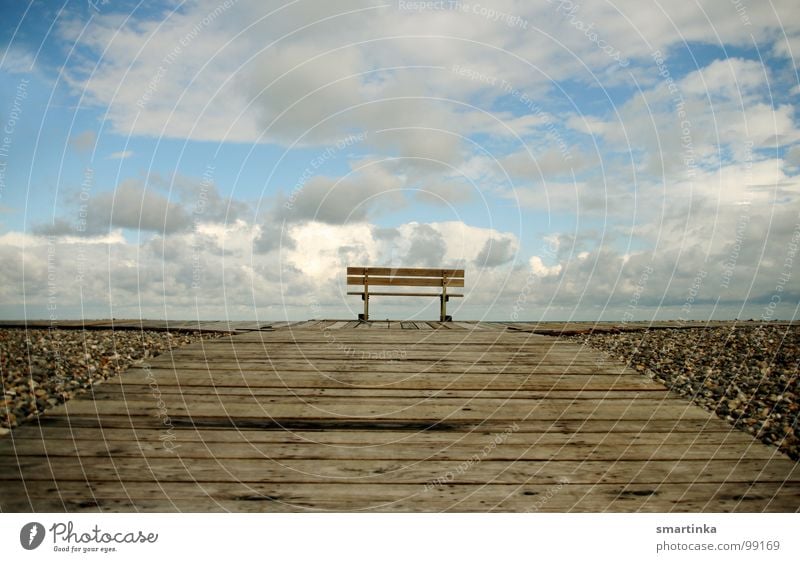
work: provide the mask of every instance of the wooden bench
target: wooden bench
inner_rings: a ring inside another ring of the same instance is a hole
[[[353,286],[357,285],[364,287],[359,291],[349,291],[347,295],[360,295],[364,303],[364,312],[358,316],[359,320],[369,321],[369,300],[371,296],[393,296],[436,297],[440,298],[440,321],[451,321],[452,317],[446,315],[446,304],[451,297],[463,297],[462,294],[447,293],[449,287],[464,287],[464,269],[395,268],[375,267],[347,267],[347,286]],[[439,287],[441,291],[431,292],[376,292],[369,290],[373,286],[408,287]]]

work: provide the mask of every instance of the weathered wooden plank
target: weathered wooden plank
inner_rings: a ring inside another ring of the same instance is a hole
[[[200,331],[212,331],[229,332],[233,333],[236,329],[230,328],[229,321],[213,320],[204,320],[195,320],[186,323],[196,327]]]
[[[232,329],[238,331],[252,331],[256,332],[262,330],[273,329],[273,325],[277,322],[267,321],[227,321],[226,324]]]
[[[486,330],[477,335],[466,330],[454,330],[432,340],[428,335],[410,330],[397,335],[393,338],[406,343],[426,344],[441,347],[457,343],[461,345],[525,346],[560,347],[577,351],[582,347],[569,342],[537,335],[522,335],[516,334],[512,337],[504,331]],[[246,333],[237,335],[235,340],[237,344],[245,344],[249,342],[288,343],[294,344],[325,343],[328,339],[318,332],[297,331],[279,329],[261,333]],[[379,333],[362,334],[361,332],[354,332],[349,328],[345,328],[337,335],[350,343],[368,345],[393,339],[389,334]],[[230,338],[218,340],[210,340],[206,343],[217,345],[221,343],[230,343]],[[417,327],[417,321],[407,321],[406,324],[411,328]]]
[[[162,395],[185,396],[188,401],[215,402],[219,400],[218,396],[252,396],[284,399],[313,397],[346,398],[350,399],[371,398],[382,400],[392,400],[399,398],[409,400],[421,400],[435,398],[445,398],[467,400],[490,398],[511,400],[528,399],[611,400],[643,398],[656,399],[675,399],[666,389],[650,388],[635,390],[608,389],[600,390],[586,390],[578,388],[567,390],[556,389],[536,390],[518,389],[486,390],[481,388],[473,390],[431,389],[426,388],[412,389],[389,389],[378,386],[371,388],[344,386],[330,388],[320,387],[295,387],[277,386],[267,387],[215,386],[212,391],[205,385],[188,386],[159,384],[158,392]],[[110,399],[115,400],[140,400],[152,398],[154,389],[148,385],[116,385],[112,384],[96,385],[92,393],[94,400]]]
[[[575,511],[602,512],[702,512],[716,505],[719,512],[796,512],[800,485],[792,484],[777,486],[770,484],[675,484],[654,486],[650,484],[601,484],[589,485],[561,483],[555,486],[532,484],[445,485],[421,491],[416,484],[387,486],[374,484],[342,485],[337,484],[223,483],[171,483],[162,487],[149,484],[102,482],[93,484],[91,491],[83,482],[64,482],[58,489],[44,483],[31,483],[28,495],[0,496],[0,508],[4,511],[61,511],[84,512],[115,511],[182,511],[191,512],[236,511],[266,512],[319,511],[418,511],[431,512],[454,511],[555,512]]]
[[[306,443],[365,447],[389,445],[422,444],[445,446],[457,444],[482,447],[496,436],[497,432],[478,429],[461,432],[437,431],[352,431],[329,430],[325,431],[207,429],[173,428],[174,441],[180,443],[264,444],[279,443]],[[750,435],[727,426],[727,431],[673,432],[661,422],[642,426],[640,431],[614,431],[612,427],[606,432],[583,431],[576,424],[575,431],[563,431],[556,428],[537,428],[525,423],[512,433],[503,434],[503,445],[553,446],[574,443],[589,445],[686,446],[709,445],[712,450],[729,445],[750,445],[759,443]],[[0,448],[11,455],[16,443],[36,441],[42,443],[53,441],[80,443],[89,441],[98,443],[140,441],[159,441],[164,435],[164,430],[140,428],[99,428],[44,426],[26,424],[15,429],[9,437],[0,440]]]
[[[393,296],[416,297],[440,297],[441,293],[435,292],[424,292],[402,291],[395,291],[391,292],[387,291],[374,291],[370,290],[369,292],[370,296]],[[362,291],[348,291],[347,295],[363,296],[365,291],[361,290]],[[450,298],[461,298],[465,295],[453,293],[448,295]]]
[[[686,433],[694,435],[700,432],[707,433],[727,434],[734,430],[729,424],[717,418],[705,420],[654,420],[650,419],[594,420],[589,424],[584,420],[500,420],[462,421],[456,426],[451,423],[420,420],[392,420],[381,422],[373,420],[337,418],[321,419],[261,419],[200,418],[196,419],[170,419],[176,430],[223,430],[228,429],[238,431],[301,431],[324,432],[339,430],[353,431],[358,433],[387,432],[402,434],[408,432],[423,432],[427,434],[445,433],[451,435],[481,431],[504,432],[513,424],[523,433],[570,433],[574,432],[606,434],[616,432]],[[37,418],[26,426],[46,431],[53,427],[84,428],[150,429],[164,431],[166,427],[162,420],[149,415],[137,415],[134,411],[123,415],[103,415],[71,416],[51,414]]]
[[[451,287],[465,287],[464,279],[455,277],[439,278],[415,277],[407,277],[369,276],[368,281],[368,286],[397,286],[420,287],[440,287],[444,286]],[[365,285],[365,278],[362,276],[347,276],[347,285]]]
[[[543,366],[553,369],[570,366],[600,367],[596,361],[589,357],[571,359],[568,355],[560,356],[530,353],[522,353],[515,355],[488,352],[484,354],[472,353],[448,352],[437,354],[433,352],[416,352],[397,345],[358,350],[331,345],[330,349],[320,350],[309,350],[304,353],[294,354],[280,351],[274,352],[260,352],[244,351],[239,354],[234,352],[228,353],[210,352],[206,354],[208,361],[212,364],[235,361],[240,363],[249,362],[269,361],[277,364],[281,363],[294,364],[299,354],[303,363],[332,362],[350,362],[354,360],[368,360],[372,363],[389,360],[393,363],[408,364],[413,368],[415,363],[433,363],[490,364],[495,365],[514,364],[517,368]],[[161,360],[157,363],[164,364],[178,363],[196,358],[195,354],[177,353],[170,356],[171,361]],[[371,329],[386,329],[385,323],[381,326],[370,326]],[[386,358],[387,352],[396,352],[394,356]]]
[[[277,321],[273,322],[269,322],[267,326],[276,330],[280,329],[284,329],[296,327],[304,322],[297,321]]]
[[[18,482],[21,478],[13,472],[18,466],[25,476],[25,482],[63,480],[129,482],[224,482],[233,480],[244,483],[285,482],[307,483],[322,482],[355,483],[416,483],[422,486],[440,479],[457,484],[479,485],[489,482],[500,484],[559,484],[565,479],[574,484],[628,484],[632,482],[653,484],[690,483],[734,483],[771,482],[779,484],[800,483],[800,464],[784,459],[768,461],[744,459],[737,463],[726,460],[623,460],[614,462],[589,460],[581,461],[501,461],[487,460],[474,463],[465,469],[461,460],[445,461],[435,460],[420,462],[373,460],[328,460],[322,463],[317,460],[227,459],[223,463],[214,459],[194,459],[190,464],[179,458],[126,458],[124,464],[108,458],[59,457],[57,464],[37,456],[0,457],[0,480]]]
[[[236,380],[248,380],[256,384],[271,376],[281,377],[281,379],[314,376],[344,380],[355,377],[369,387],[373,379],[380,381],[388,377],[396,379],[417,379],[438,389],[437,382],[443,380],[456,383],[467,377],[488,383],[494,380],[525,381],[529,379],[541,381],[553,381],[568,384],[588,383],[594,381],[628,382],[638,386],[654,387],[654,382],[627,369],[616,370],[589,366],[573,366],[560,369],[549,366],[524,367],[482,364],[426,364],[394,361],[374,362],[371,370],[367,361],[328,362],[320,366],[312,362],[300,363],[243,361],[238,363],[221,363],[218,368],[206,368],[200,363],[153,364],[146,369],[136,369],[122,375],[122,382],[141,383],[154,377],[158,380],[179,377],[188,381],[197,376],[210,383],[211,379],[222,381],[226,377]],[[109,380],[98,384],[111,384],[116,381]]]
[[[100,401],[74,400],[53,409],[49,415],[65,414],[70,416],[103,415],[128,415],[128,411],[157,417],[159,408],[166,406],[170,418],[219,418],[270,419],[274,418],[317,419],[327,416],[384,420],[477,421],[491,419],[508,421],[527,419],[550,420],[584,420],[588,422],[598,419],[610,420],[631,419],[687,419],[705,420],[711,418],[712,414],[678,400],[670,401],[640,399],[607,401],[603,400],[586,400],[575,402],[568,400],[519,400],[487,399],[465,402],[461,399],[454,399],[449,402],[444,397],[424,404],[417,400],[395,400],[390,402],[361,399],[351,401],[321,397],[317,399],[308,398],[294,402],[262,400],[257,397],[236,397],[226,401],[223,396],[218,403],[189,402],[161,395],[164,405],[159,406],[157,400],[134,401],[122,400],[106,400]]]
[[[442,372],[432,373],[383,372],[373,373],[368,378],[358,373],[335,372],[311,373],[303,371],[247,371],[242,372],[228,371],[204,373],[200,371],[153,369],[153,375],[134,375],[124,380],[123,384],[165,386],[198,387],[212,394],[213,388],[226,387],[249,389],[288,387],[299,389],[336,389],[349,388],[403,390],[436,389],[459,390],[490,390],[514,392],[529,391],[601,391],[645,390],[654,388],[651,381],[626,375],[582,374],[563,375],[530,373],[469,373],[448,375]],[[94,387],[99,393],[120,385],[118,381],[107,381]]]
[[[443,346],[455,341],[466,344],[479,345],[488,343],[494,340],[495,345],[520,345],[559,346],[576,350],[580,347],[567,341],[545,336],[516,334],[516,337],[507,339],[500,333],[488,331],[481,332],[480,337],[466,330],[457,330],[444,339],[425,341],[431,345],[439,345]],[[236,344],[245,344],[249,342],[267,342],[300,344],[325,343],[328,339],[322,334],[322,330],[309,330],[294,327],[288,328],[237,334]],[[338,335],[353,343],[371,344],[391,339],[389,335],[384,333],[372,333],[361,337],[361,332],[356,332],[347,326],[339,329]],[[423,343],[426,339],[425,334],[416,332],[412,329],[396,336],[406,343],[418,342]],[[377,317],[371,320],[378,321],[388,321],[384,318]],[[221,343],[216,340],[209,340],[216,344]],[[229,339],[220,340],[229,343]],[[355,327],[360,324],[364,321],[359,321]],[[239,337],[243,338],[240,342]]]
[[[205,357],[228,362],[239,357],[250,361],[269,360],[291,363],[301,361],[308,357],[323,361],[340,361],[359,357],[360,353],[372,353],[387,349],[402,349],[407,361],[424,361],[433,364],[445,361],[467,363],[495,363],[499,365],[538,365],[547,360],[555,367],[574,365],[592,365],[600,367],[608,365],[617,370],[621,363],[585,350],[580,350],[571,355],[563,349],[544,348],[508,349],[490,347],[485,351],[478,351],[472,347],[460,346],[456,343],[449,347],[425,349],[399,340],[379,342],[369,345],[358,345],[336,337],[336,332],[330,332],[326,343],[313,344],[254,342],[241,349],[235,349],[228,346],[211,346],[203,349],[203,355],[185,352],[165,353],[147,361],[150,365],[167,364],[185,361],[198,361]],[[366,333],[394,333],[378,329]],[[372,322],[365,322],[363,328],[370,329]]]
[[[652,385],[652,380],[637,374],[623,365],[608,363],[593,365],[579,365],[557,366],[535,363],[528,365],[520,365],[512,362],[506,363],[443,361],[430,362],[405,360],[383,361],[372,361],[350,358],[346,361],[315,360],[295,361],[273,361],[266,358],[235,361],[215,361],[209,365],[201,361],[152,362],[148,368],[156,377],[187,373],[200,372],[215,374],[260,375],[268,373],[292,374],[317,372],[334,376],[342,376],[371,373],[377,376],[385,374],[402,374],[408,377],[416,375],[427,377],[436,374],[450,373],[450,381],[469,374],[484,375],[484,379],[497,375],[549,376],[569,378],[574,375],[580,377],[590,376],[624,377],[632,381],[638,380]],[[140,373],[141,368],[122,375],[132,380]]]
[[[208,404],[226,407],[235,406],[259,408],[279,404],[283,406],[312,405],[316,407],[360,406],[390,409],[405,409],[419,406],[420,408],[441,406],[447,409],[463,408],[495,410],[502,405],[508,415],[541,409],[552,403],[554,410],[577,406],[594,409],[602,408],[612,411],[631,408],[637,405],[648,408],[673,408],[681,410],[686,408],[686,402],[666,393],[635,393],[610,399],[603,395],[578,399],[571,397],[548,396],[546,392],[533,396],[486,396],[479,394],[471,396],[452,396],[445,393],[432,393],[427,396],[416,396],[405,393],[393,393],[377,395],[366,392],[355,392],[350,389],[337,389],[338,394],[327,392],[307,392],[301,395],[290,392],[264,394],[252,392],[224,393],[200,393],[158,392],[157,396],[168,405],[179,403],[202,406]],[[94,396],[95,400],[114,402],[116,406],[123,402],[131,406],[139,406],[152,401],[154,392],[152,391],[127,394],[123,391],[103,394],[99,393]],[[73,400],[74,405],[79,402],[92,403],[87,400]]]
[[[58,457],[106,458],[112,456],[116,459],[139,458],[178,458],[190,461],[197,459],[261,459],[284,460],[381,460],[424,461],[452,460],[467,461],[505,461],[509,463],[520,461],[597,461],[725,460],[737,462],[741,460],[771,460],[782,456],[778,451],[757,442],[741,447],[709,446],[708,442],[669,444],[622,444],[618,441],[585,443],[578,437],[573,440],[552,444],[539,443],[536,439],[526,442],[508,442],[504,435],[484,436],[483,441],[468,443],[415,443],[411,442],[361,445],[306,442],[302,443],[253,443],[177,442],[171,438],[169,446],[165,447],[162,434],[149,439],[140,439],[133,441],[81,441],[26,439],[17,439],[12,444],[0,442],[0,453],[11,456],[46,456],[52,462],[59,462]]]
[[[372,276],[389,276],[412,277],[464,277],[465,269],[447,269],[425,268],[395,268],[373,267],[348,267],[346,273],[349,276],[361,276],[368,275],[371,283]]]
[[[451,330],[443,331],[434,338],[424,330],[431,330],[431,324],[426,324],[427,328],[398,330],[394,332],[375,331],[371,332],[362,332],[355,330],[338,330],[328,335],[324,331],[312,332],[314,339],[306,337],[310,332],[296,331],[283,340],[271,338],[277,332],[255,332],[240,334],[252,339],[248,341],[231,343],[230,338],[225,336],[206,341],[208,349],[223,352],[241,347],[242,351],[259,349],[295,351],[297,352],[330,348],[332,336],[335,336],[336,342],[346,343],[354,347],[368,349],[392,344],[402,345],[411,350],[442,352],[454,347],[454,351],[479,353],[484,352],[518,352],[564,354],[572,353],[582,356],[611,359],[587,347],[582,348],[557,343],[521,342],[513,343],[492,341],[503,337],[501,332],[487,332],[487,334],[498,334],[491,338],[487,338],[483,341],[472,341],[459,337],[461,330]],[[419,341],[405,337],[407,333],[422,336]],[[375,322],[361,322],[367,326]],[[365,337],[359,338],[360,333]]]
[[[317,353],[330,352],[335,343],[347,344],[349,349],[360,351],[371,351],[389,346],[402,347],[410,353],[419,354],[421,359],[423,354],[472,355],[496,357],[502,361],[503,355],[523,358],[527,355],[557,359],[568,359],[573,356],[576,361],[589,361],[594,362],[604,357],[588,349],[572,349],[559,346],[502,346],[489,343],[468,345],[459,341],[447,342],[442,345],[407,342],[400,339],[388,339],[368,343],[336,338],[335,334],[325,337],[325,341],[312,343],[299,341],[291,342],[273,342],[265,340],[246,344],[223,341],[211,343],[205,347],[207,354],[227,356],[237,353],[241,355],[252,354],[262,355],[266,352],[272,356],[287,355],[296,355],[302,353]],[[176,350],[172,353],[166,354],[161,358],[176,358],[195,355],[185,350],[181,351]],[[371,321],[364,324],[385,330],[389,325],[384,321]],[[437,327],[447,330],[444,326]]]
[[[401,340],[388,338],[382,341],[374,341],[367,344],[356,342],[351,342],[344,338],[338,338],[332,333],[323,341],[311,343],[301,341],[281,343],[267,341],[253,342],[238,349],[225,342],[208,346],[206,354],[214,354],[222,357],[229,356],[237,352],[241,355],[254,355],[259,358],[267,354],[276,358],[282,355],[291,360],[297,360],[299,355],[306,354],[315,356],[336,350],[337,345],[346,344],[348,348],[367,351],[389,347],[402,347],[416,359],[430,359],[431,354],[446,355],[451,358],[464,358],[469,361],[474,355],[484,359],[496,359],[498,363],[516,362],[529,358],[540,360],[545,356],[556,364],[608,362],[618,364],[605,356],[595,353],[587,348],[572,350],[554,346],[544,347],[519,347],[515,348],[486,345],[466,345],[456,340],[445,346],[427,346]],[[198,357],[184,349],[166,353],[151,361],[165,362],[171,359],[176,360],[183,357]],[[362,323],[364,328],[376,326],[374,321]],[[369,334],[392,334],[377,329]],[[438,329],[435,324],[428,329]],[[385,327],[386,322],[377,322]],[[448,333],[445,328],[442,333]],[[575,358],[570,363],[569,358]]]
[[[503,338],[507,338],[511,341],[518,340],[542,341],[547,340],[555,341],[569,345],[576,345],[572,342],[558,339],[548,335],[510,330],[502,323],[476,323],[472,329],[465,329],[461,337],[473,338],[477,340],[497,335],[490,332],[503,331]],[[403,337],[416,338],[424,337],[420,334],[416,334],[410,333]],[[273,322],[268,325],[281,331],[280,323]],[[279,338],[283,332],[268,334],[272,337]],[[408,322],[421,321],[416,319],[404,319],[400,322]],[[479,327],[490,328],[496,328],[492,330],[488,329],[480,330]],[[348,322],[357,322],[357,320],[348,320]],[[293,325],[300,325],[296,321]],[[469,322],[465,322],[464,324],[469,325]]]
[[[492,322],[486,322],[480,321],[482,322],[478,322],[476,327],[483,330],[492,331],[498,331],[505,332],[505,326],[498,323]]]

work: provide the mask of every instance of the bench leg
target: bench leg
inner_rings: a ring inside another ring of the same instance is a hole
[[[446,304],[449,300],[450,297],[446,295],[440,295],[440,322],[448,322],[452,321],[452,316],[446,314]]]
[[[358,319],[362,321],[368,321],[369,307],[369,294],[363,294],[362,299],[364,302],[364,313],[358,315]]]

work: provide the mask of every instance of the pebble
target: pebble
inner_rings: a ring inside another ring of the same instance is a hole
[[[89,389],[96,383],[118,375],[136,362],[200,340],[219,337],[226,334],[205,332],[174,333],[162,331],[112,330],[0,329],[0,373],[3,385],[3,394],[0,400],[0,428],[13,428]]]
[[[599,349],[715,414],[735,427],[753,434],[762,441],[775,446],[794,460],[800,460],[800,441],[798,427],[800,416],[800,326],[757,325],[682,329],[663,329],[616,333],[596,333],[561,337]]]

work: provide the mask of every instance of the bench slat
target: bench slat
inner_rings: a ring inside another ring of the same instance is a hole
[[[420,268],[396,268],[374,267],[347,267],[347,276],[358,276],[365,275],[374,276],[407,277],[441,277],[446,275],[448,277],[464,277],[465,273],[465,269],[442,269]]]
[[[464,287],[464,278],[440,278],[400,277],[378,277],[368,276],[368,284],[371,286],[408,286],[431,287],[440,287],[444,285],[448,287]],[[347,285],[365,285],[365,279],[362,275],[357,277],[347,277]]]
[[[369,291],[370,296],[403,296],[426,297],[440,297],[442,293],[423,293],[401,292],[377,292]],[[364,290],[359,292],[348,292],[347,295],[364,295]],[[448,293],[446,297],[463,297],[463,294],[452,294]]]

